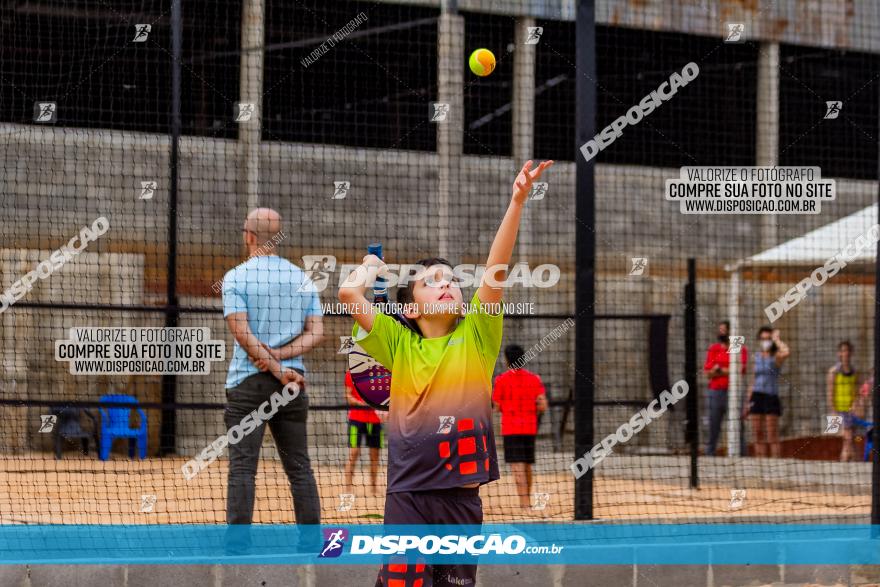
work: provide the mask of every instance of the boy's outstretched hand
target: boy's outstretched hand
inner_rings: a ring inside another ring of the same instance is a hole
[[[514,182],[513,189],[513,200],[517,203],[523,204],[527,201],[533,182],[539,179],[545,170],[552,166],[554,161],[550,160],[540,163],[534,171],[530,170],[534,161],[528,160],[523,166]]]
[[[555,163],[551,160],[541,163],[532,171],[533,160],[529,160],[523,166],[514,182],[511,202],[507,209],[493,241],[486,263],[487,271],[484,275],[477,293],[481,303],[492,304],[499,302],[502,297],[502,282],[506,280],[507,269],[515,244],[522,211],[527,200],[534,181],[539,179],[545,170]]]

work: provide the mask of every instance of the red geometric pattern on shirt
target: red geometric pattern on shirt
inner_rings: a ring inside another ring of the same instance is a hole
[[[457,421],[458,436],[455,443],[459,460],[459,473],[463,475],[471,475],[479,472],[479,465],[482,464],[484,470],[489,471],[489,459],[485,458],[481,463],[477,455],[478,441],[478,434],[474,427],[474,421],[471,417]],[[453,454],[452,447],[452,441],[444,441],[439,443],[438,448],[439,455],[441,459],[449,460]],[[485,427],[481,421],[479,435],[484,452],[487,451],[487,440]],[[446,462],[445,467],[449,470],[453,469],[452,463]]]

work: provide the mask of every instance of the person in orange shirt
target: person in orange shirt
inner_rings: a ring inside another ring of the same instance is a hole
[[[504,352],[508,371],[496,377],[492,399],[501,411],[505,461],[510,465],[517,487],[521,506],[529,509],[532,484],[532,466],[535,461],[535,441],[537,433],[539,414],[545,412],[547,407],[546,392],[540,377],[522,367],[525,351],[518,345],[509,345]]]
[[[374,409],[359,409],[354,406],[367,406],[358,393],[354,386],[350,372],[346,370],[345,381],[347,403],[351,408],[348,415],[348,435],[350,452],[345,471],[346,484],[348,491],[352,493],[354,469],[359,459],[360,453],[360,445],[365,444],[370,450],[370,481],[372,495],[378,495],[378,486],[377,481],[379,465],[379,455],[383,442],[383,429],[380,417]]]

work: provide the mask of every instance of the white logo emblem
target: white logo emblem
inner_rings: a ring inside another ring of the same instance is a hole
[[[34,105],[34,122],[41,123],[50,123],[55,122],[57,113],[57,104],[54,102],[36,102]]]
[[[305,255],[302,257],[303,267],[308,279],[301,284],[297,291],[299,292],[312,291],[318,292],[322,291],[328,286],[330,273],[333,272],[336,266],[336,260],[335,256],[323,255]]]
[[[744,30],[744,24],[740,23],[727,23],[727,34],[724,42],[729,43],[736,43],[742,41],[742,37]]]
[[[529,196],[529,200],[543,200],[546,194],[549,184],[546,182],[538,182],[533,184]]]
[[[440,424],[438,429],[437,434],[448,434],[452,432],[453,426],[455,422],[455,416],[440,416],[439,418]]]
[[[349,353],[355,345],[353,337],[349,336],[340,336],[340,347],[336,354],[349,354]]]
[[[449,103],[431,103],[430,118],[430,122],[446,122],[449,113],[450,107]]]
[[[839,433],[843,420],[842,416],[838,415],[830,415],[826,417],[826,427],[823,434],[834,434]]]
[[[52,432],[57,421],[57,415],[41,415],[41,424],[39,429],[39,433],[48,433]]]
[[[842,108],[842,101],[826,101],[826,112],[823,119],[836,119],[839,115]]]
[[[337,510],[341,512],[350,511],[353,505],[356,497],[352,494],[339,494],[339,504]]]
[[[236,103],[236,113],[235,122],[249,122],[252,118],[255,113],[255,105],[252,103]]]
[[[141,498],[142,502],[141,503],[140,512],[149,513],[153,511],[153,507],[157,501],[156,495],[142,495]]]
[[[647,263],[647,258],[631,258],[632,266],[629,275],[632,276],[639,276],[643,275],[646,269]]]
[[[135,24],[135,30],[136,28],[134,39],[133,37],[132,42],[144,42],[147,40],[148,36],[151,31],[151,24]]]
[[[139,199],[145,200],[153,198],[154,193],[157,188],[157,181],[141,181],[141,191]]]
[[[744,501],[746,497],[746,489],[731,489],[731,498],[729,506],[730,510],[743,508]]]
[[[332,199],[336,200],[341,199],[345,199],[350,188],[350,181],[334,181],[334,191]]]
[[[533,510],[544,510],[549,502],[550,497],[550,493],[535,493],[533,496],[534,505],[532,507]]]
[[[728,354],[735,354],[740,352],[745,340],[745,336],[729,336],[729,347]]]
[[[326,543],[326,546],[321,553],[319,557],[325,557],[329,552],[337,550],[342,548],[342,543],[343,539],[344,531],[340,529],[337,531],[330,534]]]
[[[525,42],[526,45],[533,45],[538,44],[540,38],[543,33],[543,27],[528,27],[528,36]]]

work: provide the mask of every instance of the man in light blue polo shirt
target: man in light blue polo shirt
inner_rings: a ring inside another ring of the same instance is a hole
[[[290,483],[296,520],[300,524],[320,524],[320,500],[308,453],[306,425],[309,401],[305,393],[303,354],[318,344],[323,338],[322,314],[318,296],[313,286],[301,269],[274,254],[274,237],[281,232],[281,217],[275,210],[260,208],[250,212],[243,226],[243,239],[249,258],[224,276],[222,289],[225,318],[236,342],[226,381],[227,404],[224,419],[229,430],[290,382],[299,384],[301,391],[296,398],[280,408],[268,421],[283,466]],[[227,524],[248,524],[252,522],[255,493],[255,478],[265,425],[261,422],[256,428],[235,444],[229,443],[229,466],[227,508]],[[266,367],[261,372],[254,363]]]

